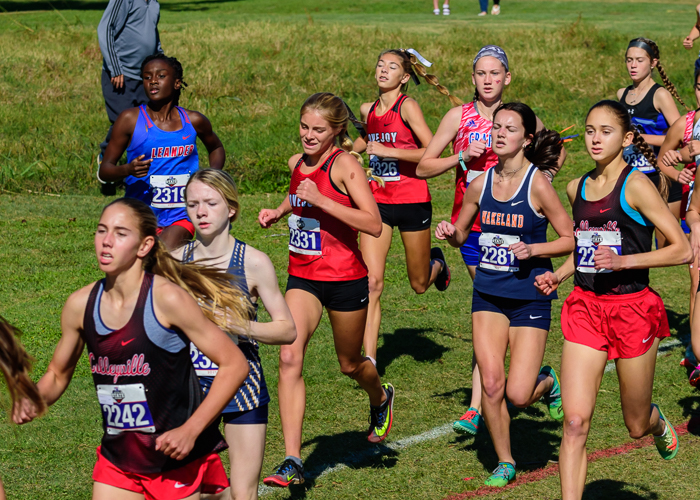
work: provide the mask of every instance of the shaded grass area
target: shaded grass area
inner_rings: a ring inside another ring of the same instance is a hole
[[[308,399],[302,454],[308,469],[322,469],[328,464],[346,464],[350,466],[291,489],[273,492],[265,498],[324,499],[328,498],[437,499],[478,488],[498,462],[487,434],[472,439],[450,434],[395,451],[379,446],[376,454],[366,455],[367,400],[363,391],[338,371],[329,324],[325,317],[310,344],[305,369]],[[398,390],[391,441],[419,434],[458,418],[468,405],[472,383],[469,367],[471,359],[470,281],[456,249],[445,249],[453,274],[452,284],[445,294],[432,289],[422,296],[413,294],[407,281],[401,241],[396,233],[389,257],[384,304],[385,308],[378,358],[383,380],[392,382]],[[86,196],[0,196],[0,256],[4,274],[0,282],[0,313],[25,330],[24,344],[37,359],[36,377],[45,370],[59,335],[59,314],[69,293],[99,277],[92,250],[92,236],[104,199]],[[95,446],[100,442],[100,417],[86,359],[81,359],[71,387],[45,418],[20,428],[0,423],[0,474],[12,498],[89,498]],[[601,461],[591,465],[590,498],[610,498],[613,493],[625,498],[675,498],[668,491],[687,492],[686,498],[694,498],[697,438],[684,436],[678,458],[669,463],[661,461],[652,447]],[[557,460],[561,426],[550,420],[543,403],[527,409],[513,412],[513,449],[520,473],[545,466],[551,460]],[[676,347],[658,358],[654,399],[674,423],[683,422],[699,410],[700,396],[687,385],[684,370],[677,365],[683,350]],[[255,222],[258,209],[278,205],[281,194],[243,196],[243,215],[234,228],[234,235],[269,253],[284,287],[287,256],[284,224],[263,232]],[[617,380],[614,372],[604,376],[589,444],[591,451],[629,442],[620,410]],[[665,299],[674,336],[687,336],[687,270],[680,268],[652,271],[652,284]],[[284,451],[276,400],[278,348],[262,346],[262,358],[272,396],[264,472],[271,470],[283,457]],[[551,477],[537,484],[520,487],[495,498],[558,498],[558,477]],[[558,369],[562,343],[559,316],[562,299],[554,302],[554,320],[544,361]],[[434,225],[449,215],[452,191],[433,181]],[[555,181],[561,194],[571,171]],[[572,286],[569,281],[560,295],[564,298]]]
[[[353,3],[265,0],[162,2],[161,28],[163,48],[183,62],[188,89],[183,93],[182,106],[206,113],[224,143],[228,156],[227,169],[235,175],[243,193],[282,191],[286,185],[286,160],[298,150],[298,109],[307,96],[320,90],[340,94],[354,109],[377,96],[372,74],[377,53],[388,47],[415,47],[436,64],[431,69],[453,93],[467,100],[474,94],[470,76],[471,61],[479,47],[489,42],[504,45],[512,62],[513,81],[504,98],[530,104],[548,126],[559,130],[576,123],[575,133],[582,130],[582,119],[590,105],[629,83],[622,59],[628,39],[642,34],[656,37],[669,76],[692,106],[692,65],[696,55],[679,47],[691,24],[693,3],[687,0],[672,4],[656,1],[639,2],[511,1],[499,17],[476,18],[467,6],[456,6],[450,18],[432,16],[422,0],[384,1],[361,0]],[[108,126],[98,80],[102,62],[95,31],[104,3],[71,1],[0,1],[0,106],[0,189],[17,192],[29,189],[57,193],[96,193],[96,156]],[[450,103],[425,83],[408,91],[420,104],[433,131]],[[581,143],[572,143],[571,150],[581,150]],[[571,157],[568,164],[577,167],[577,157]]]

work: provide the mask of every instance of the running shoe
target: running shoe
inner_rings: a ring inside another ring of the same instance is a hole
[[[434,9],[433,11],[434,15],[440,15],[440,9]]]
[[[504,487],[516,478],[516,472],[513,464],[506,462],[499,462],[498,467],[493,471],[491,476],[483,483],[487,486],[496,487]]]
[[[487,14],[487,12],[483,11],[481,12],[478,14],[476,14],[480,17],[486,16]]]
[[[695,367],[695,368],[691,373],[689,377],[689,382],[691,386],[695,387],[699,387],[700,385],[700,367]]]
[[[442,14],[447,16],[450,15],[450,8],[448,4],[444,4],[442,7]]]
[[[491,11],[491,14],[496,16],[500,14],[500,5],[498,5],[494,4]]]
[[[431,249],[430,256],[431,260],[435,260],[441,262],[443,266],[434,283],[436,288],[440,291],[445,291],[449,286],[451,278],[451,274],[448,265],[447,265],[443,251],[439,247],[435,247]]]
[[[658,451],[662,458],[666,460],[671,460],[676,456],[679,446],[678,438],[675,430],[671,423],[662,413],[658,405],[651,403],[658,411],[661,419],[663,419],[666,425],[666,430],[663,436],[654,436],[654,440]]]
[[[304,483],[303,470],[293,459],[286,458],[275,470],[270,476],[264,478],[263,483],[266,485],[274,487],[287,487],[291,484],[299,484]]]
[[[395,395],[395,391],[393,385],[389,383],[382,384],[388,399],[381,405],[377,407],[370,405],[370,414],[369,421],[370,425],[368,433],[368,441],[372,443],[378,443],[384,440],[391,429],[393,421],[393,404]]]
[[[548,394],[545,394],[545,400],[548,405],[550,415],[554,420],[561,421],[564,417],[562,405],[560,383],[557,375],[554,369],[549,366],[543,366],[540,371],[540,374],[544,374],[553,378],[553,384]]]
[[[480,427],[482,421],[482,417],[477,409],[473,407],[469,407],[466,413],[457,421],[453,422],[453,430],[458,433],[476,435]]]

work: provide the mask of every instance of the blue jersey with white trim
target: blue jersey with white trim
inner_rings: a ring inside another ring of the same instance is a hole
[[[148,116],[146,105],[141,105],[136,125],[127,152],[127,163],[144,154],[144,160],[152,159],[147,176],[139,178],[130,175],[123,180],[126,185],[125,196],[139,199],[150,205],[158,220],[158,227],[166,227],[180,220],[188,219],[185,206],[184,192],[187,181],[192,174],[200,168],[196,144],[197,134],[185,110],[180,107],[176,107],[182,123],[180,130],[170,132],[159,129]]]
[[[531,163],[517,191],[510,199],[503,201],[495,199],[493,191],[494,168],[487,171],[480,199],[481,233],[479,240],[479,261],[474,282],[474,288],[481,293],[507,298],[526,300],[552,300],[556,298],[556,293],[546,296],[539,294],[534,285],[536,276],[552,270],[551,260],[547,258],[536,258],[520,261],[508,250],[509,246],[520,241],[530,244],[547,242],[547,232],[548,220],[533,208],[531,197],[532,182],[537,169]]]
[[[238,335],[238,346],[244,355],[249,365],[249,371],[248,375],[234,397],[224,409],[223,413],[239,412],[251,410],[269,403],[270,399],[259,354],[259,345],[254,339]],[[203,391],[205,395],[210,391],[218,367],[199,351],[194,344],[190,343],[190,354]],[[245,273],[245,252],[248,245],[236,239],[227,273],[240,278],[232,284],[239,287],[251,299]],[[192,253],[195,242],[191,242],[184,247],[182,261],[187,262],[192,261]],[[254,311],[250,321],[255,321],[257,317],[257,303],[253,303]]]

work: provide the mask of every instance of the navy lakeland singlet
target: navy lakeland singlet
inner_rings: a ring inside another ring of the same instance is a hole
[[[199,163],[196,145],[197,134],[184,108],[176,107],[183,127],[176,131],[164,131],[158,128],[149,117],[144,103],[139,108],[139,114],[130,143],[127,149],[127,163],[141,155],[145,155],[144,160],[152,159],[147,176],[140,178],[129,176],[125,178],[125,197],[137,198],[150,205],[158,220],[158,227],[167,227],[180,220],[189,220],[186,213],[184,192],[189,176],[199,169]]]
[[[245,336],[238,336],[238,346],[244,355],[249,365],[249,374],[234,397],[224,409],[223,413],[247,411],[269,404],[270,398],[263,373],[258,342]],[[258,303],[251,300],[245,272],[245,252],[248,245],[235,238],[235,244],[227,271],[240,279],[231,284],[240,288],[247,296],[253,307],[250,320],[256,322]],[[202,353],[194,344],[190,342],[190,354],[204,394],[208,394],[215,376],[218,371],[218,366]],[[193,250],[196,242],[187,243],[183,249],[182,262],[191,262],[193,258]]]
[[[531,163],[515,194],[509,200],[501,201],[494,198],[492,188],[494,177],[494,169],[488,169],[480,198],[481,232],[479,239],[479,261],[474,282],[474,288],[481,293],[504,298],[527,300],[552,300],[557,298],[556,293],[546,296],[538,293],[534,285],[535,277],[553,269],[550,258],[533,258],[520,261],[508,250],[508,246],[521,241],[527,244],[546,243],[548,220],[534,209],[531,200],[531,188],[535,172],[539,170]]]
[[[649,285],[649,269],[635,269],[616,271],[595,269],[593,256],[598,245],[610,246],[618,255],[625,255],[649,252],[652,248],[652,234],[655,226],[627,203],[625,196],[626,183],[629,176],[635,169],[628,165],[622,171],[613,190],[608,195],[597,201],[586,201],[585,181],[595,170],[590,171],[581,178],[572,208],[576,244],[574,285],[597,294],[621,295],[639,292]]]
[[[157,474],[180,468],[199,458],[228,448],[214,422],[199,435],[192,450],[184,460],[176,460],[155,449],[157,438],[165,432],[183,425],[200,405],[203,397],[189,354],[187,337],[180,331],[163,327],[155,316],[152,293],[153,274],[145,273],[134,312],[125,326],[117,330],[112,330],[105,326],[100,316],[100,303],[104,287],[104,279],[96,282],[90,294],[85,313],[82,336],[86,344],[94,382],[103,417],[104,432],[101,443],[101,452],[104,457],[123,471],[145,474]]]
[[[655,93],[658,89],[663,88],[660,84],[654,83],[642,100],[635,105],[631,105],[626,102],[627,93],[634,87],[630,86],[625,89],[621,97],[620,102],[627,110],[631,118],[632,124],[639,133],[649,135],[665,135],[669,126],[663,114],[658,111],[654,106],[653,102]],[[633,145],[624,148],[623,157],[627,164],[639,169],[642,172],[651,177],[658,177],[658,173],[654,167],[650,165],[640,150]],[[652,146],[655,154],[658,154],[660,147]]]

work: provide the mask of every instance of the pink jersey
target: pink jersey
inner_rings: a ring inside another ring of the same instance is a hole
[[[465,163],[467,171],[459,163],[456,168],[456,175],[455,196],[451,219],[452,223],[456,221],[461,210],[464,194],[469,183],[481,173],[497,165],[498,159],[491,149],[491,130],[494,123],[485,119],[477,111],[475,101],[462,105],[462,114],[459,129],[453,144],[454,154],[465,151],[472,141],[485,141],[487,148],[480,158],[474,158]],[[480,223],[480,216],[478,216],[471,230],[481,232]]]

